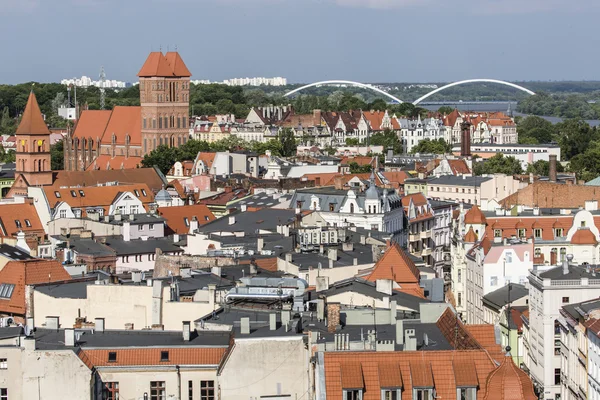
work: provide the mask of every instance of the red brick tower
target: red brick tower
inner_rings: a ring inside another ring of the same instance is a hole
[[[50,140],[50,132],[45,122],[39,107],[35,94],[31,91],[20,123],[16,133],[16,166],[15,181],[9,193],[9,197],[15,194],[27,194],[27,186],[51,185],[53,181],[53,177],[51,169]]]
[[[140,89],[140,102],[142,111],[142,154],[147,154],[160,145],[166,145],[170,147],[179,146],[186,142],[189,136],[189,88],[191,74],[178,52],[151,52],[138,74]]]
[[[471,156],[471,123],[468,121],[466,121],[461,124],[461,156],[466,157]]]

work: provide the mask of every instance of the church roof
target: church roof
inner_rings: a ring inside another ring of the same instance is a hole
[[[151,52],[142,67],[138,73],[137,77],[190,77],[191,74],[180,56],[178,52],[169,52],[165,55],[161,52]]]
[[[21,134],[26,135],[50,135],[50,132],[44,120],[35,95],[32,89],[30,93],[21,121],[16,131],[17,135]]]
[[[486,392],[484,398],[486,400],[533,400],[538,398],[534,392],[532,382],[525,372],[515,365],[510,355],[506,355],[500,366],[487,377]]]

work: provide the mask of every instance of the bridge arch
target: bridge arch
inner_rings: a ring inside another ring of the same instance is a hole
[[[334,84],[345,84],[359,87],[375,91],[401,104],[403,101],[396,97],[384,91],[369,84],[364,84],[359,82],[343,80],[329,80],[327,81],[323,81],[317,82],[302,86],[293,90],[289,92],[284,95],[286,97],[303,90],[312,87],[321,85]]]
[[[465,80],[451,83],[436,89],[428,93],[414,101],[412,105],[417,105],[424,100],[429,97],[441,91],[454,86],[470,83],[477,83],[481,82],[494,83],[500,84],[512,87],[518,89],[532,95],[536,94],[532,91],[519,85],[509,82],[499,80],[491,79],[468,79],[470,80]]]

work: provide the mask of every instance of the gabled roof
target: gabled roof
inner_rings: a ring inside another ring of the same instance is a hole
[[[139,77],[189,77],[191,74],[185,65],[185,64],[177,52],[168,52],[167,55],[163,55],[162,52],[151,52],[137,75]]]
[[[134,146],[141,146],[141,106],[116,106],[113,110],[110,118],[105,130],[102,140],[103,144],[108,144],[112,143],[113,133],[115,136],[115,144],[122,145],[126,144],[126,136],[130,137],[129,145]]]
[[[198,221],[198,226],[201,226],[216,219],[214,215],[206,205],[198,204],[196,205],[179,206],[169,207],[162,207],[158,209],[158,214],[166,219],[166,224],[169,231],[173,233],[182,234],[187,234],[189,231],[189,224],[195,216]]]
[[[474,205],[465,215],[464,219],[464,223],[467,224],[486,224],[486,218],[482,211],[481,210],[477,205]]]
[[[90,138],[95,142],[103,137],[106,127],[110,119],[113,110],[83,110],[77,123],[73,135],[74,138]]]
[[[131,184],[144,183],[148,185],[153,192],[156,192],[168,183],[160,171],[154,168],[139,168],[124,170],[119,169],[109,170],[81,171],[56,171],[54,181],[52,187],[57,188],[65,187],[94,186],[101,184],[112,183],[117,182],[121,184]]]
[[[393,243],[376,263],[371,273],[366,279],[370,281],[375,281],[378,279],[390,279],[398,283],[402,289],[403,284],[418,284],[420,275],[417,268],[405,251],[401,249],[397,243]]]
[[[16,131],[16,135],[50,135],[50,132],[44,120],[35,95],[32,89],[30,93],[21,121]]]
[[[220,364],[221,360],[228,349],[227,347],[190,347],[179,348],[163,348],[149,347],[127,348],[105,349],[82,349],[77,353],[81,359],[90,369],[95,367],[148,366],[171,365],[208,365],[215,366]],[[161,361],[162,353],[168,351],[168,360]],[[109,361],[109,353],[115,353],[116,361]]]
[[[72,278],[63,267],[59,261],[53,260],[32,259],[28,260],[16,261],[11,261],[6,264],[0,272],[0,284],[4,284],[15,285],[10,298],[0,298],[0,312],[12,314],[11,313],[23,315],[25,312],[25,286],[36,284],[69,280]]]
[[[469,230],[466,235],[465,234],[464,241],[467,243],[475,243],[477,240],[478,239],[476,234],[475,233],[472,226],[471,226]]]
[[[15,237],[19,231],[23,231],[25,233],[44,233],[44,229],[36,209],[32,203],[27,202],[25,203],[10,203],[0,205],[0,236],[7,237]]]
[[[175,76],[180,77],[191,77],[192,75],[182,59],[178,52],[166,52],[165,57],[171,68]]]

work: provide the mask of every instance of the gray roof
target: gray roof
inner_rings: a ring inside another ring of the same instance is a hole
[[[591,311],[595,310],[600,309],[600,299],[593,299],[582,302],[570,304],[562,307],[573,319],[577,320],[581,318],[586,319]]]
[[[493,179],[492,177],[486,176],[465,176],[443,175],[443,176],[431,178],[427,180],[427,184],[440,185],[468,186],[480,186],[482,183]]]
[[[76,330],[83,333],[77,346],[84,348],[106,348],[129,347],[168,346],[180,347],[197,346],[225,347],[229,345],[229,333],[217,332],[204,332],[197,334],[192,334],[189,341],[184,341],[182,332],[146,330],[107,330],[103,332],[96,331],[92,334],[90,330]],[[36,349],[43,350],[54,350],[67,348],[64,344],[65,334],[63,329],[57,330],[52,330],[37,328],[35,333],[36,345]]]
[[[509,298],[511,302],[513,302],[522,298],[528,296],[528,289],[524,286],[520,284],[513,283],[510,285],[510,299],[509,297],[509,285],[507,285],[487,294],[483,298],[484,303],[492,306],[498,310],[509,303]]]
[[[359,265],[364,264],[374,263],[373,258],[373,247],[370,245],[365,245],[354,243],[352,251],[343,251],[340,246],[337,249],[337,259],[333,263],[333,268],[353,265],[355,257]],[[299,270],[307,270],[310,268],[318,268],[319,262],[323,269],[329,268],[329,259],[327,253],[321,254],[317,252],[315,253],[292,253],[292,264],[299,266]]]
[[[11,327],[6,327],[0,328],[0,340],[7,339],[20,336],[23,332],[23,328],[18,326],[9,326]]]
[[[590,266],[589,270],[584,266],[574,265],[570,265],[567,274],[563,274],[563,267],[559,266],[548,270],[539,274],[539,279],[564,280],[569,280],[585,278],[594,279],[598,279],[597,273],[595,273],[597,266]]]
[[[86,238],[82,239],[76,236],[72,236],[69,238],[70,248],[80,254],[92,255],[99,256],[107,256],[114,255],[114,251],[110,248],[103,244],[95,241],[95,240],[90,238]]]
[[[404,292],[394,291],[391,296],[385,293],[377,291],[375,282],[366,281],[366,280],[358,278],[349,278],[330,285],[328,290],[315,293],[318,295],[333,296],[340,293],[352,292],[357,293],[376,299],[382,300],[386,297],[390,297],[390,301],[396,301],[398,305],[419,312],[419,305],[422,303],[429,303],[430,301],[419,297],[413,296]]]
[[[320,187],[297,190],[291,200],[290,206],[294,208],[299,201],[301,205],[300,208],[304,210],[310,210],[312,205],[311,199],[315,195],[319,200],[320,207],[322,211],[330,212],[330,205],[333,206],[333,212],[340,212],[341,207],[343,206],[348,195],[348,190],[335,189],[334,187]],[[355,190],[356,202],[360,208],[364,208],[364,203],[366,198],[376,199],[375,190],[379,198],[383,198],[383,192],[387,190],[386,198],[391,210],[401,206],[401,199],[393,189],[384,189],[374,186],[370,186],[366,192],[360,192]]]
[[[222,218],[217,219],[198,228],[201,233],[222,232],[243,231],[249,234],[255,233],[258,229],[271,231],[275,231],[279,224],[285,224],[295,219],[295,210],[279,209],[264,208],[259,210],[251,212],[243,212],[237,211]],[[235,225],[229,225],[229,217],[235,217]]]
[[[444,302],[444,280],[440,278],[435,278],[431,279],[422,279],[419,286],[423,288],[426,297],[433,302]]]
[[[244,204],[251,207],[272,207],[279,204],[283,201],[287,199],[292,195],[286,196],[278,194],[274,195],[265,193],[259,193],[253,195],[249,197],[246,197],[235,203],[238,204]]]
[[[179,253],[184,251],[181,248],[175,245],[171,239],[165,238],[143,240],[139,239],[128,241],[126,241],[119,237],[106,237],[106,245],[116,252],[116,256],[120,256],[155,253],[158,247],[164,253]]]
[[[172,196],[168,193],[168,191],[163,188],[155,195],[155,199],[154,199],[156,202],[161,201],[170,201],[172,200]]]
[[[1,255],[12,260],[23,260],[34,259],[30,255],[15,247],[5,244],[0,244],[0,255]]]

